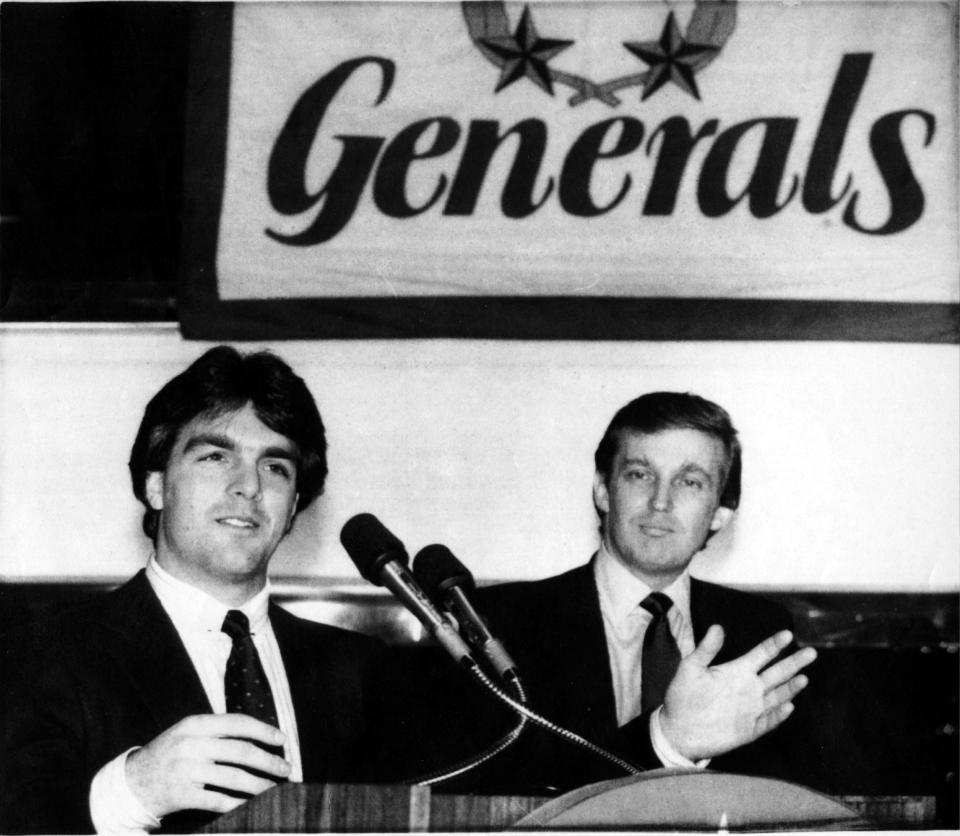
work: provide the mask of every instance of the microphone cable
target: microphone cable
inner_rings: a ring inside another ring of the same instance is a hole
[[[455,611],[457,623],[467,642],[484,655],[489,665],[502,680],[510,684],[518,695],[518,699],[513,699],[486,674],[472,656],[460,658],[459,663],[466,666],[476,681],[509,707],[521,718],[519,724],[500,740],[474,758],[451,768],[452,775],[460,774],[498,754],[517,739],[529,721],[570,743],[612,762],[629,774],[636,775],[643,771],[627,761],[605,750],[577,734],[550,721],[535,712],[529,707],[516,666],[504,647],[493,635],[467,598],[464,590],[474,590],[475,584],[472,574],[446,546],[435,544],[422,548],[414,560],[413,570],[417,581],[430,599]]]
[[[630,775],[640,775],[644,770],[624,759],[608,751],[577,734],[552,722],[533,711],[526,705],[512,698],[490,679],[473,660],[465,664],[470,673],[489,691],[523,717],[567,742],[578,746],[613,763]]]
[[[573,732],[556,724],[527,707],[525,691],[515,671],[511,679],[511,684],[517,692],[518,699],[513,698],[491,680],[474,659],[464,659],[461,663],[480,684],[520,716],[520,721],[513,729],[489,747],[474,757],[461,761],[449,768],[435,771],[413,779],[408,783],[427,786],[445,781],[471,770],[499,754],[516,741],[529,722],[542,728],[569,743],[580,747],[613,763],[629,775],[640,775],[644,770]]]
[[[461,761],[444,769],[431,772],[412,779],[408,782],[419,786],[429,786],[446,781],[472,770],[492,759],[503,752],[517,740],[528,723],[528,718],[520,713],[520,718],[516,726],[497,741],[473,757]],[[525,705],[527,701],[525,691],[519,678],[515,672],[510,678],[510,684],[516,693],[518,702]]]

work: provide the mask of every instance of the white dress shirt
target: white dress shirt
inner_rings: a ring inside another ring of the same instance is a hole
[[[641,714],[642,656],[644,637],[653,617],[640,603],[654,590],[630,572],[601,545],[593,564],[607,646],[615,699],[618,725],[623,726]],[[682,657],[689,655],[695,647],[690,611],[690,575],[685,570],[674,582],[660,591],[674,602],[667,614],[668,625]],[[660,721],[662,706],[653,713],[650,726],[652,744],[656,754],[664,765],[670,767],[701,767],[707,764],[706,760],[694,763],[675,750],[663,733]]]
[[[285,735],[284,756],[292,766],[289,781],[302,781],[302,766],[296,722],[288,681],[277,642],[268,617],[269,585],[241,606],[229,607],[168,573],[151,557],[146,570],[147,579],[174,626],[193,664],[214,713],[225,713],[224,675],[233,640],[220,630],[228,609],[240,609],[249,619],[252,638],[259,655],[273,695],[280,729]],[[160,821],[144,809],[127,785],[124,765],[132,748],[106,764],[96,775],[91,785],[90,800],[91,817],[98,833],[129,834],[148,832],[160,826]]]

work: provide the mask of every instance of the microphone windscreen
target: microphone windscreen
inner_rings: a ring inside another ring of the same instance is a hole
[[[473,575],[453,554],[447,547],[439,544],[433,544],[425,547],[415,556],[413,566],[414,577],[430,598],[440,598],[451,586],[458,586],[467,591],[474,589],[475,585]]]
[[[380,570],[387,561],[395,560],[405,566],[408,561],[408,556],[402,542],[385,527],[373,514],[362,513],[354,516],[343,526],[340,536],[341,542],[362,576],[374,584],[381,585]]]

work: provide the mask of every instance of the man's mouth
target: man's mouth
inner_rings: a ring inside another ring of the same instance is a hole
[[[259,528],[259,523],[252,519],[244,517],[229,516],[216,519],[219,524],[234,528],[243,529],[254,529]]]
[[[651,537],[664,537],[674,533],[672,529],[661,526],[653,525],[641,525],[640,527],[644,534]]]

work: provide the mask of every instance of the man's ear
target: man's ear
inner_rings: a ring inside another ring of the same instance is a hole
[[[735,514],[734,510],[720,505],[714,512],[710,525],[711,532],[718,532],[728,524]]]
[[[593,486],[593,498],[594,504],[598,511],[605,516],[609,511],[609,494],[604,475],[595,471]]]
[[[145,493],[148,503],[153,510],[158,511],[162,510],[163,504],[164,475],[162,471],[151,471],[147,473],[145,484]]]

